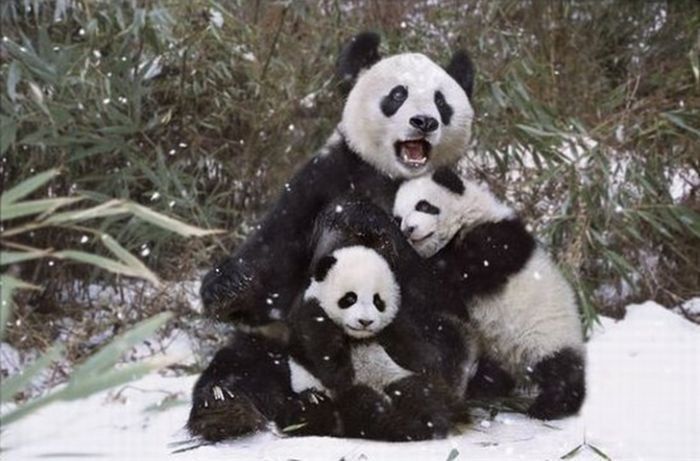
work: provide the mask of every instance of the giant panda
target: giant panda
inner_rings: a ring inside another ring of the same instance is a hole
[[[398,190],[393,212],[405,235],[420,254],[432,261],[438,277],[456,287],[467,301],[469,322],[480,341],[480,355],[479,366],[467,392],[472,395],[507,393],[516,385],[527,387],[534,384],[537,394],[527,413],[536,418],[548,420],[574,414],[580,409],[585,396],[585,354],[581,323],[574,294],[570,286],[545,251],[537,243],[514,212],[474,182],[464,181],[450,169],[440,169],[433,174],[405,182]]]
[[[329,396],[335,404],[340,424],[334,435],[385,440],[419,440],[445,437],[451,426],[453,397],[438,373],[429,373],[435,365],[433,346],[423,339],[421,328],[401,308],[401,289],[389,264],[382,256],[371,248],[356,245],[337,249],[319,260],[312,279],[300,303],[295,306],[289,316],[291,333],[289,366],[292,391],[301,394],[312,391],[320,394],[319,399]],[[308,422],[308,418],[301,417],[300,423]]]
[[[378,52],[379,37],[371,32],[355,36],[343,49],[338,62],[337,74],[349,90],[340,123],[324,147],[293,176],[254,233],[231,255],[205,275],[200,291],[206,314],[215,319],[253,327],[278,322],[285,328],[287,313],[303,290],[307,275],[319,248],[337,244],[334,233],[312,231],[321,213],[335,213],[334,201],[352,195],[380,209],[385,216],[390,213],[396,191],[401,181],[428,173],[438,166],[451,164],[463,153],[470,140],[473,112],[470,102],[474,71],[468,54],[458,50],[444,69],[423,54],[405,53],[381,59]],[[297,398],[288,394],[288,373],[280,371],[269,356],[287,355],[286,345],[277,339],[250,337],[238,330],[228,346],[218,353],[196,382],[188,426],[192,434],[212,440],[236,437],[258,430],[286,415],[282,403]],[[443,357],[444,367],[456,380],[460,379],[459,355]],[[449,343],[462,341],[457,335],[437,335],[433,339],[440,350],[449,349]],[[419,296],[428,297],[415,290],[416,296],[409,306],[430,306],[416,301]],[[416,280],[423,271],[414,269],[406,279]],[[220,387],[225,397],[232,393],[236,398],[212,399],[212,395],[221,396]],[[443,328],[439,323],[425,323],[430,330]],[[388,246],[393,246],[403,239],[399,233]],[[361,225],[366,218],[356,215]]]
[[[357,193],[390,212],[396,190],[402,180],[422,175],[438,166],[453,163],[464,151],[470,139],[473,111],[469,100],[473,83],[473,67],[467,53],[458,50],[444,69],[423,54],[405,53],[379,59],[379,37],[372,32],[358,35],[345,46],[339,58],[337,73],[346,86],[351,86],[339,125],[324,147],[296,172],[253,234],[228,258],[203,277],[201,296],[207,313],[216,319],[251,325],[260,325],[283,319],[302,287],[313,249],[307,237],[317,215],[329,202],[350,192]]]

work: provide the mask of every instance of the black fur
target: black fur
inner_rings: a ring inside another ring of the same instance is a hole
[[[271,322],[270,310],[277,307],[282,313],[283,318],[307,280],[306,270],[310,265],[313,246],[309,241],[309,233],[317,216],[330,201],[352,191],[376,203],[386,210],[391,209],[398,182],[385,176],[357,156],[343,140],[332,146],[326,155],[314,157],[298,171],[262,221],[258,230],[236,249],[233,255],[224,260],[204,277],[200,293],[202,297],[206,313],[217,320],[255,325]]]
[[[393,88],[388,95],[383,98],[380,103],[380,108],[386,117],[390,117],[394,115],[407,99],[408,95],[408,90],[403,86],[400,85]]]
[[[504,287],[510,276],[520,271],[529,260],[536,246],[536,242],[519,219],[515,218],[481,224],[463,234],[458,233],[446,246],[429,259],[433,264],[440,280],[445,280],[458,287],[464,300],[468,300],[474,296],[493,294]]]
[[[236,437],[264,429],[267,423],[276,419],[278,410],[284,407],[293,396],[289,385],[289,372],[286,352],[281,344],[261,337],[238,334],[230,345],[220,350],[200,377],[194,387],[192,408],[188,419],[187,426],[191,433],[206,440],[215,441]],[[214,390],[217,386],[221,391]]]
[[[485,399],[509,396],[514,391],[516,384],[515,378],[500,366],[497,362],[492,360],[487,357],[480,357],[476,373],[469,382],[468,389],[468,396],[472,399]]]
[[[435,92],[434,100],[440,114],[441,120],[444,125],[449,125],[454,111],[452,107],[446,100],[444,96],[439,90]]]
[[[353,87],[358,76],[361,71],[370,67],[382,58],[379,53],[380,36],[376,33],[372,32],[364,32],[357,35],[348,41],[341,50],[336,66],[336,77],[339,82],[338,87],[342,94],[347,95]]]
[[[337,261],[333,256],[328,255],[321,259],[318,264],[314,272],[314,281],[320,282],[324,280],[330,270]]]
[[[585,398],[585,374],[584,359],[580,353],[570,348],[565,348],[544,359],[536,365],[530,375],[530,379],[539,386],[539,393],[534,402],[527,411],[529,415],[536,418],[546,420],[559,418],[577,413],[582,405]]]
[[[452,192],[461,195],[465,192],[465,187],[462,181],[456,173],[450,168],[447,167],[437,168],[432,177],[434,182],[442,186]]]
[[[430,203],[425,200],[421,200],[415,205],[415,210],[425,213],[433,215],[440,215],[440,208]]]
[[[471,101],[475,74],[474,66],[467,52],[463,50],[459,50],[453,54],[450,62],[446,68],[447,73],[459,83]]]

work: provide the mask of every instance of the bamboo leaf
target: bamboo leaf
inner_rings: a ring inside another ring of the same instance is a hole
[[[163,229],[171,231],[185,237],[196,236],[203,236],[215,234],[223,232],[222,230],[208,230],[186,224],[173,218],[167,216],[156,212],[138,204],[130,202],[125,202],[124,206],[137,217],[143,220]]]
[[[34,191],[59,174],[59,169],[51,169],[44,172],[40,173],[25,180],[6,191],[0,197],[0,204],[3,208],[3,215],[4,213],[4,207],[15,202],[20,199],[25,197]]]
[[[45,353],[29,366],[22,371],[22,372],[4,379],[0,385],[0,402],[4,403],[11,400],[15,395],[26,387],[37,374],[62,357],[65,349],[62,344],[55,344],[49,351]]]
[[[668,112],[664,112],[660,115],[669,121],[673,124],[682,129],[690,132],[700,137],[700,130],[692,127],[685,123],[682,117],[672,113]]]
[[[0,266],[8,265],[17,263],[29,260],[45,257],[50,255],[50,253],[46,251],[42,250],[33,250],[31,251],[0,251]]]
[[[59,198],[45,199],[23,201],[5,205],[2,205],[2,211],[0,215],[0,220],[5,221],[27,216],[43,213],[50,213],[58,208],[74,203],[83,199],[82,197],[63,197]]]
[[[77,250],[64,250],[53,253],[53,256],[62,259],[67,259],[92,265],[106,270],[113,273],[130,277],[142,278],[158,284],[158,280],[153,273],[148,270],[144,271],[105,257]]]
[[[576,447],[567,453],[560,457],[560,459],[564,460],[565,459],[570,459],[574,457],[584,446],[585,445],[581,444]]]
[[[446,461],[453,461],[459,456],[459,452],[457,449],[453,448],[448,455]]]
[[[109,200],[109,201],[93,207],[81,210],[73,210],[65,212],[55,213],[46,219],[44,223],[53,224],[59,224],[69,222],[77,222],[91,219],[100,218],[122,214],[130,212],[123,206],[123,202],[119,200]]]
[[[0,277],[0,341],[4,336],[4,332],[6,325],[10,322],[12,306],[12,297],[15,290],[20,289],[41,289],[38,287],[3,273]]]
[[[115,240],[107,234],[102,234],[101,238],[104,245],[117,257],[123,262],[135,271],[145,274],[151,274],[146,278],[157,286],[161,284],[157,276],[153,273],[136,257],[123,247]]]
[[[597,447],[593,445],[589,444],[586,445],[599,456],[607,461],[611,461],[611,458],[605,453]]]
[[[14,118],[0,115],[0,154],[4,154],[15,141],[16,134],[17,128],[17,124]]]
[[[163,312],[139,323],[126,332],[116,337],[106,346],[86,360],[83,364],[76,368],[72,376],[71,381],[76,381],[101,374],[113,366],[126,351],[152,334],[173,316],[170,312]]]

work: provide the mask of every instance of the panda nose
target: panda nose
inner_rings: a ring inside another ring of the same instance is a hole
[[[434,118],[429,116],[423,115],[416,115],[418,116],[411,117],[409,121],[412,126],[425,133],[429,133],[436,130],[439,126],[439,122]]]
[[[373,320],[359,319],[358,322],[365,328],[369,326],[374,322]]]
[[[403,229],[403,233],[406,237],[410,237],[416,229],[416,226],[408,226]]]

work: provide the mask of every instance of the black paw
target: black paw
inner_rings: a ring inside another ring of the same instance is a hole
[[[287,435],[294,436],[330,436],[339,435],[340,430],[334,402],[324,393],[313,390],[307,390],[289,399],[287,403],[277,419],[276,423],[280,431]]]
[[[253,404],[247,396],[229,390],[221,385],[216,384],[196,391],[193,397],[193,404],[187,424],[187,428],[193,436],[198,436],[205,440],[215,442],[247,435],[264,429],[267,424],[267,420]]]
[[[394,440],[424,440],[445,438],[453,427],[454,418],[452,405],[453,401],[447,388],[441,382],[417,376],[413,376],[399,381],[384,389],[391,399],[394,408],[393,421]]]
[[[230,258],[207,273],[202,282],[200,293],[206,315],[217,320],[227,322],[235,322],[254,312],[255,298],[260,292],[256,276],[252,270],[245,265],[242,261]]]

